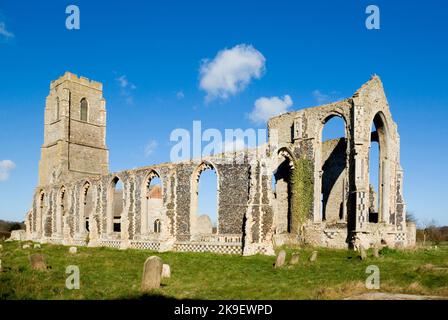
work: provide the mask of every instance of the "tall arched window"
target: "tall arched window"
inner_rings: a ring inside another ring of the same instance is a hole
[[[123,190],[123,183],[116,176],[112,181],[109,188],[108,205],[108,233],[121,233],[121,218],[123,211],[124,205]]]
[[[46,199],[45,198],[45,193],[42,191],[39,196],[39,211],[37,215],[37,231],[40,232],[45,233],[45,216],[46,212],[45,203]]]
[[[66,190],[64,186],[62,186],[59,192],[57,208],[56,223],[56,231],[57,235],[61,236],[63,231],[62,226],[63,228],[63,221],[66,213],[67,205],[67,201]]]
[[[154,233],[160,233],[161,231],[161,223],[160,219],[156,219],[154,222]]]
[[[376,114],[373,120],[371,136],[371,141],[369,153],[369,216],[368,220],[373,223],[384,222],[388,222],[388,202],[390,186],[389,166],[388,159],[387,130],[386,122],[385,121],[384,116],[381,112]]]
[[[82,195],[82,200],[80,213],[79,228],[80,233],[90,232],[89,222],[89,220],[91,213],[92,213],[94,208],[93,209],[94,204],[92,190],[91,186],[89,182],[86,182],[83,187],[81,197]]]
[[[280,150],[278,154],[277,166],[273,173],[272,182],[272,189],[277,212],[276,217],[277,233],[290,233],[297,230],[293,227],[292,216],[292,187],[291,178],[294,168],[293,161],[291,156],[287,150]]]
[[[56,97],[56,120],[59,120],[60,118],[60,101],[59,97]]]
[[[142,196],[141,201],[142,214],[141,233],[146,234],[152,230],[157,233],[155,227],[153,229],[150,224],[156,220],[161,218],[163,206],[162,185],[161,180],[159,176],[155,171],[151,171],[145,179],[144,182]]]
[[[80,103],[80,107],[81,111],[80,112],[80,120],[83,121],[88,121],[88,103],[86,99],[84,98],[83,98]]]
[[[210,163],[202,163],[194,172],[192,178],[190,221],[191,222],[190,231],[192,235],[207,235],[219,233],[219,220],[218,213],[219,201],[218,197],[219,193],[219,182],[216,169]]]
[[[345,187],[347,183],[346,168],[346,159],[347,141],[345,137],[345,121],[341,116],[335,115],[330,115],[324,122],[322,130],[321,159],[322,163],[321,172],[322,172],[320,201],[321,217],[322,221],[328,221],[333,222],[345,220],[346,204],[346,194]]]

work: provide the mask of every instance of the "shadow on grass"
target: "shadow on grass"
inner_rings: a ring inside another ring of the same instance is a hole
[[[131,300],[140,301],[152,301],[169,302],[188,301],[192,301],[195,299],[182,299],[176,298],[172,296],[167,296],[162,294],[156,293],[152,293],[148,292],[150,293],[145,293],[127,296],[122,296],[117,298],[117,300],[122,300],[127,301]]]

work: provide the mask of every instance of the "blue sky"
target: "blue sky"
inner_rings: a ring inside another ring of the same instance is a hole
[[[37,182],[37,172],[43,135],[43,110],[50,82],[68,71],[102,82],[108,110],[107,144],[110,150],[110,170],[115,171],[169,161],[171,131],[176,128],[192,129],[192,120],[202,120],[202,128],[264,128],[264,123],[254,122],[250,115],[257,99],[277,97],[284,102],[287,95],[292,102],[278,105],[291,110],[312,106],[336,98],[348,97],[375,73],[381,77],[401,138],[401,162],[405,172],[405,195],[408,207],[420,220],[434,219],[440,224],[448,225],[447,180],[446,162],[448,130],[445,121],[448,115],[448,40],[447,24],[448,4],[443,1],[364,1],[360,0],[306,1],[129,1],[122,2],[100,1],[44,1],[31,3],[20,1],[0,0],[0,161],[11,160],[16,167],[7,164],[9,176],[0,180],[0,219],[23,220]],[[213,60],[220,51],[233,48],[238,45],[250,46],[264,57],[262,73],[251,77],[245,86],[227,96],[206,101],[207,92],[200,87],[202,59]],[[381,30],[367,30],[365,26],[365,8],[370,4],[376,4],[381,10]],[[70,4],[78,5],[81,12],[81,30],[68,30],[65,26],[65,9]]]

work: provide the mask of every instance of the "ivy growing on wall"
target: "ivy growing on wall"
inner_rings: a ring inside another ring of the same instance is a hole
[[[314,183],[313,174],[313,166],[312,161],[303,156],[302,157],[294,161],[294,168],[291,174],[292,195],[291,204],[292,232],[297,233],[301,230],[301,228],[311,213],[313,204]]]

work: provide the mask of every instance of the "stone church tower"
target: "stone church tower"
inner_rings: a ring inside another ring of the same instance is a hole
[[[108,174],[109,167],[108,162],[108,151],[105,140],[106,134],[106,117],[105,100],[102,94],[102,84],[83,77],[79,77],[67,71],[64,75],[50,84],[50,92],[46,99],[44,133],[44,141],[41,151],[41,159],[39,165],[39,186],[61,183],[66,183],[83,177]]]

